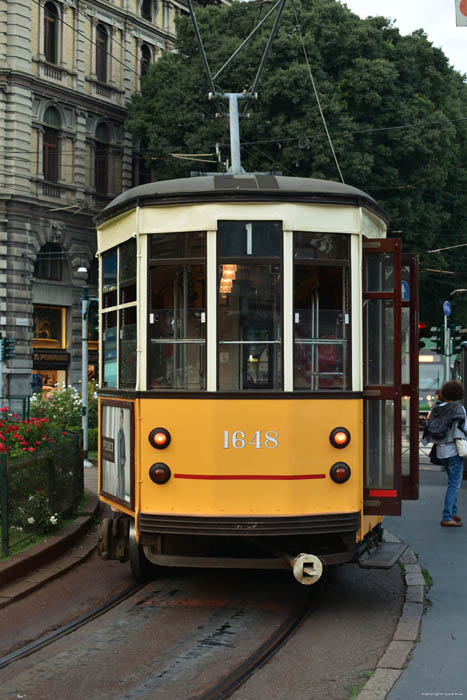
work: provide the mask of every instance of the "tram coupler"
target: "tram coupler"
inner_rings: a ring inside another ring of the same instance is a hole
[[[250,541],[283,560],[291,567],[295,579],[300,583],[304,585],[310,585],[315,583],[321,578],[323,571],[323,564],[321,560],[318,556],[306,553],[302,553],[296,556],[290,554],[277,549],[259,540],[254,540],[250,539]]]

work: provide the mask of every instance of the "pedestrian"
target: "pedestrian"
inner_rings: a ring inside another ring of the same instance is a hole
[[[447,527],[463,527],[462,519],[458,514],[457,503],[458,491],[460,487],[463,475],[463,458],[458,455],[455,439],[460,438],[465,438],[467,434],[466,410],[459,402],[464,398],[464,390],[462,385],[458,380],[445,382],[440,390],[440,396],[441,402],[436,404],[432,409],[427,420],[422,440],[423,444],[433,442],[435,455],[444,468],[448,476],[448,483],[440,526]]]

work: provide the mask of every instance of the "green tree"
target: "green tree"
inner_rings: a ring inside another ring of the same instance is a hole
[[[421,253],[421,316],[428,325],[440,321],[442,302],[455,287],[467,287],[467,266],[462,248],[434,254],[425,251],[467,242],[467,223],[465,219],[467,168],[467,87],[461,74],[454,70],[441,50],[433,47],[422,30],[403,37],[389,19],[380,16],[362,20],[336,0],[314,0],[313,4],[297,1],[286,4],[275,40],[258,87],[259,100],[248,105],[251,118],[241,120],[243,168],[252,171],[278,170],[287,175],[339,180],[339,174],[324,130],[305,55],[306,51],[342,173],[346,181],[370,193],[390,215],[390,235],[402,235],[405,250]],[[147,160],[158,180],[188,176],[191,169],[214,171],[216,164],[195,163],[172,158],[170,153],[214,153],[215,144],[220,142],[223,161],[229,157],[228,119],[215,119],[215,105],[208,101],[208,85],[190,18],[178,18],[177,53],[165,53],[144,79],[141,94],[134,95],[129,105],[128,129],[147,146]],[[235,2],[230,6],[208,7],[195,11],[213,74],[220,68],[273,3],[265,2]],[[220,77],[216,89],[237,92],[250,89],[273,21],[271,17],[266,25]],[[467,306],[454,300],[454,321],[467,325]],[[446,275],[432,270],[456,273]]]

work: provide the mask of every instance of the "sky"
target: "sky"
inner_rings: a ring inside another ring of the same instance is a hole
[[[363,18],[372,15],[380,15],[392,18],[402,34],[408,34],[417,29],[423,29],[434,46],[441,48],[448,58],[451,65],[460,72],[467,73],[467,27],[456,27],[455,0],[341,0],[349,9]]]

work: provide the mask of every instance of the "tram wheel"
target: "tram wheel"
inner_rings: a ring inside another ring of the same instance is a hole
[[[137,581],[142,583],[155,577],[158,567],[150,562],[144,553],[143,546],[138,543],[136,539],[136,533],[133,520],[130,525],[129,536],[129,557],[132,574]]]

